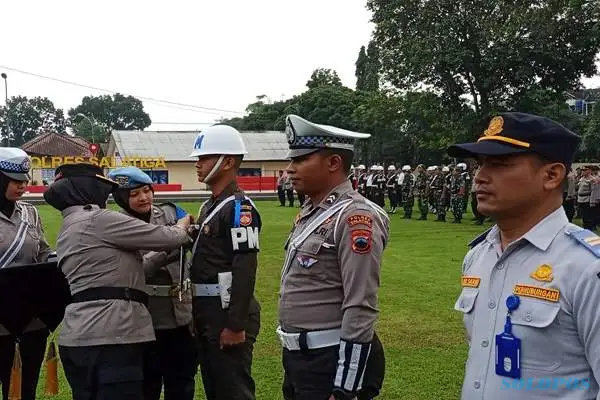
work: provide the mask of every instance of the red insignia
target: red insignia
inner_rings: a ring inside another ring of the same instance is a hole
[[[252,216],[251,212],[244,212],[240,213],[240,225],[243,226],[249,226],[252,222]]]
[[[352,251],[359,254],[365,254],[370,252],[371,248],[371,236],[372,232],[370,230],[358,229],[351,232]]]
[[[347,221],[348,223],[351,227],[357,225],[364,225],[369,227],[370,229],[372,226],[372,219],[370,216],[358,214],[359,215],[353,215],[349,217],[348,217]]]
[[[94,143],[93,143],[89,145],[89,149],[91,153],[95,156],[99,149],[99,145]]]

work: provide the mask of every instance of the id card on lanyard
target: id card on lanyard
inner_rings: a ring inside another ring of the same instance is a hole
[[[517,309],[520,303],[519,296],[512,295],[507,298],[506,303],[508,311],[503,332],[496,335],[495,340],[496,340],[495,369],[497,375],[517,379],[521,378],[520,360],[521,346],[521,340],[512,333],[512,324],[510,316],[513,311]]]

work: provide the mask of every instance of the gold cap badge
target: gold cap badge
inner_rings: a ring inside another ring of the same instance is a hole
[[[492,118],[489,124],[487,129],[484,131],[484,135],[487,136],[493,136],[498,134],[502,132],[503,128],[504,121],[502,117],[501,116],[497,116],[493,118]]]
[[[546,282],[551,282],[553,279],[553,273],[552,268],[551,266],[546,264],[541,264],[530,276],[530,277],[536,280]]]

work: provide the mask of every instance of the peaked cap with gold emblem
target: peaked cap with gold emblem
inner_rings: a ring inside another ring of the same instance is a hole
[[[342,149],[354,151],[354,144],[356,140],[369,138],[371,134],[360,133],[326,125],[315,124],[300,117],[295,115],[288,115],[286,118],[286,134],[289,146],[288,159],[304,156],[323,149]]]
[[[451,157],[466,158],[475,157],[479,155],[496,156],[523,153],[536,153],[551,162],[559,162],[568,166],[572,164],[573,157],[581,138],[560,124],[545,117],[516,112],[507,112],[491,118],[486,128],[477,142],[456,144],[449,147],[448,153]]]

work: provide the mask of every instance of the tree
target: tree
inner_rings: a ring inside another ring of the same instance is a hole
[[[317,68],[319,69],[314,70],[311,76],[306,85],[310,89],[323,86],[342,86],[341,81],[336,71],[334,70],[322,68]]]
[[[600,106],[598,102],[594,106],[591,117],[588,120],[585,129],[583,140],[583,145],[585,153],[588,159],[595,161],[600,160]]]
[[[82,103],[68,112],[71,123],[76,134],[82,134],[91,137],[89,134],[76,130],[87,126],[90,130],[90,124],[80,121],[77,115],[82,114],[96,121],[97,126],[102,128],[100,131],[104,133],[104,137],[99,138],[104,142],[107,138],[107,133],[114,129],[119,130],[142,130],[151,124],[151,120],[148,114],[144,111],[142,102],[134,97],[122,95],[118,93],[111,97],[110,95],[94,96],[87,96],[82,99]],[[94,128],[94,134],[96,134],[98,128]]]
[[[365,90],[367,86],[366,82],[367,78],[368,68],[368,58],[366,52],[365,46],[361,46],[355,65],[356,67],[355,72],[356,80],[357,78],[356,85],[356,90]]]
[[[379,52],[375,43],[371,41],[366,51],[364,46],[361,47],[356,63],[356,70],[355,74],[357,79],[356,90],[367,91],[375,91],[379,90],[379,80],[380,82],[379,73],[380,66],[379,59]]]
[[[379,49],[384,77],[393,86],[404,89],[426,86],[430,87],[454,105],[459,105],[465,95],[469,96],[478,115],[484,116],[498,107],[509,107],[513,97],[533,87],[549,88],[559,93],[578,85],[581,75],[593,76],[597,69],[593,61],[600,48],[600,7],[597,0],[549,0],[545,1],[513,0],[448,0],[426,1],[400,0],[368,0],[368,7],[372,12],[375,25],[374,41]]]
[[[6,129],[7,119],[10,133],[10,146],[19,146],[42,133],[50,132],[65,133],[65,121],[64,114],[62,109],[56,109],[52,101],[45,97],[28,98],[23,96],[17,96],[9,99],[7,107],[0,107],[0,130],[3,142],[4,143],[8,134]]]

